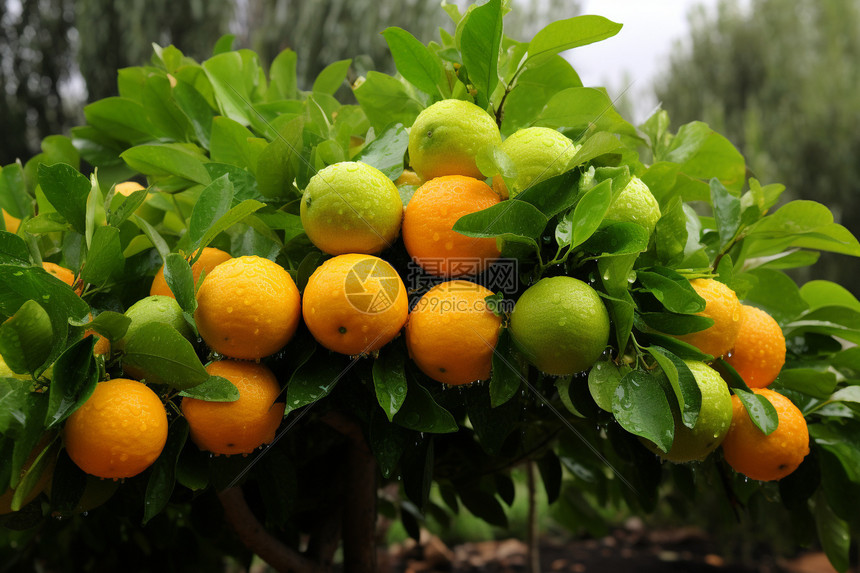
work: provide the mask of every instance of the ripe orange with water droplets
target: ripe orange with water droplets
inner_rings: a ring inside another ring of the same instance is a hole
[[[716,280],[699,278],[690,281],[691,286],[706,302],[705,309],[699,315],[713,319],[714,324],[704,330],[675,337],[694,346],[704,353],[709,354],[717,358],[726,354],[734,345],[742,324],[741,304],[736,294],[728,286]]]
[[[486,209],[501,202],[499,196],[484,182],[467,176],[451,175],[436,178],[426,182],[416,190],[408,204],[405,212],[402,232],[404,244],[411,257],[429,274],[446,277],[460,277],[478,274],[499,258],[500,254],[495,238],[479,238],[469,237],[453,230],[454,224],[465,215]]]
[[[750,388],[763,388],[772,383],[779,374],[785,362],[786,346],[784,335],[778,323],[766,312],[753,306],[742,305],[742,324],[733,348],[725,359],[741,376]]]
[[[225,261],[214,268],[205,278],[197,293],[198,308],[195,313],[195,320],[201,337],[217,353],[233,358],[254,360],[268,356],[284,347],[296,331],[301,313],[301,296],[292,278],[286,270],[276,263],[258,256],[243,256]]]
[[[489,308],[485,298],[494,294],[489,289],[469,281],[458,280],[441,283],[435,286],[422,296],[410,314],[405,330],[406,342],[410,356],[420,369],[432,379],[450,385],[461,385],[489,378],[494,350],[498,341],[502,320]]]
[[[165,408],[160,399],[149,387],[138,381],[118,378],[98,383],[93,393],[82,406],[67,419],[64,431],[66,450],[73,462],[85,472],[103,478],[125,478],[137,475],[150,466],[159,456],[166,442],[168,425]]]
[[[343,254],[328,260],[318,267],[310,277],[303,293],[303,318],[314,339],[330,350],[351,356],[371,353],[380,349],[398,335],[407,319],[408,303],[406,288],[396,271],[389,263],[375,256],[362,254]]]
[[[225,455],[251,453],[261,445],[272,442],[285,410],[285,402],[276,402],[280,392],[280,385],[271,370],[263,364],[243,361],[223,360],[211,363],[205,368],[210,375],[223,377],[233,383],[239,391],[239,399],[232,402],[213,402],[186,397],[182,400],[181,409],[189,424],[191,438],[202,450]]]
[[[756,427],[738,397],[732,395],[733,409],[732,424],[722,445],[725,461],[736,471],[752,479],[766,481],[779,480],[796,470],[810,450],[808,426],[801,411],[785,396],[767,388],[753,388],[754,393],[765,397],[775,408],[779,421],[777,429],[770,434],[766,435]]]

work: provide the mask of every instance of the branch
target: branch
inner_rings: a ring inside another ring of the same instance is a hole
[[[528,496],[527,541],[527,571],[530,573],[540,573],[541,569],[540,563],[539,542],[539,529],[537,513],[536,480],[536,464],[532,459],[526,462]]]
[[[242,491],[240,487],[232,487],[218,493],[219,499],[225,511],[225,515],[240,539],[246,547],[280,573],[323,573],[322,568],[316,563],[306,558],[295,550],[285,545],[267,531],[249,508]]]
[[[375,459],[360,427],[354,420],[337,411],[329,411],[320,419],[351,441],[347,457],[346,480],[349,493],[346,497],[344,506],[342,532],[343,537],[344,569],[345,573],[372,573],[376,571],[377,468]]]

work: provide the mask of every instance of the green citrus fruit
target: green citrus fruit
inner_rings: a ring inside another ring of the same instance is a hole
[[[160,295],[154,295],[142,299],[131,306],[124,315],[132,320],[125,335],[116,346],[121,350],[125,345],[143,325],[155,322],[166,324],[174,328],[189,340],[193,339],[193,331],[183,316],[181,307],[174,298]]]
[[[701,407],[697,421],[692,429],[685,426],[681,420],[679,408],[675,400],[669,400],[675,422],[675,434],[672,446],[667,453],[663,453],[652,442],[645,440],[646,445],[663,459],[678,463],[702,460],[720,445],[728,432],[732,421],[732,400],[726,383],[714,369],[700,361],[684,361],[691,371],[701,392]]]
[[[627,185],[619,194],[611,205],[605,216],[604,221],[609,222],[630,222],[639,224],[652,233],[661,215],[659,204],[645,183],[637,177],[633,177]]]
[[[501,145],[501,149],[514,163],[517,173],[516,183],[509,190],[500,176],[494,177],[493,184],[500,195],[513,197],[522,191],[542,181],[565,172],[568,164],[579,148],[568,138],[556,130],[543,127],[531,127],[518,130],[507,138]]]
[[[609,331],[609,318],[607,310],[596,291],[585,283],[572,277],[559,276],[542,279],[525,291],[518,300],[510,316],[510,330],[518,347],[532,364],[545,373],[556,375],[567,375],[586,370],[600,357],[608,341]]]
[[[452,99],[447,99],[435,103],[421,112],[416,119],[410,131],[408,149],[411,167],[423,181],[446,175],[463,175],[481,179],[485,179],[476,165],[476,155],[485,146],[490,144],[501,145],[501,136],[494,118],[481,108],[470,102]]]
[[[305,231],[311,241],[324,252],[334,255],[349,253],[376,254],[390,246],[398,236],[403,214],[403,206],[397,187],[384,173],[369,165],[359,162],[341,162],[324,168],[311,178],[303,194],[300,208],[301,220]]]

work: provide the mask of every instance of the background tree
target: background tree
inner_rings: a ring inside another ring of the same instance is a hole
[[[113,0],[60,0],[53,2],[0,0],[0,125],[0,166],[19,158],[24,161],[39,151],[39,141],[46,135],[67,132],[70,127],[84,122],[81,110],[84,103],[117,94],[116,70],[151,60],[152,43],[177,46],[185,54],[199,61],[208,58],[217,39],[228,32],[236,35],[236,47],[254,48],[266,63],[287,47],[299,51],[298,86],[308,90],[317,74],[328,63],[360,54],[352,66],[358,75],[372,68],[391,73],[394,69],[387,46],[379,31],[385,24],[406,28],[425,43],[437,36],[438,27],[454,28],[437,3],[423,0],[352,0],[299,1],[293,0],[214,0],[207,2],[171,2],[167,0],[120,2]],[[577,15],[580,8],[577,2],[520,0],[517,19],[512,22],[508,32],[515,38],[530,37],[550,20]],[[452,2],[464,7],[467,1]]]
[[[855,127],[860,119],[860,70],[855,63],[860,59],[860,2],[835,0],[752,0],[749,9],[742,9],[736,0],[722,0],[715,15],[700,8],[692,13],[690,36],[672,58],[665,78],[657,83],[656,94],[676,126],[698,118],[704,120],[735,143],[748,159],[748,166],[762,182],[781,181],[788,186],[787,196],[816,200],[831,206],[836,219],[856,234],[860,229],[860,221],[850,215],[860,209],[860,136]],[[834,257],[822,257],[815,273],[843,283],[857,294],[860,290],[850,279],[860,270],[856,262]]]

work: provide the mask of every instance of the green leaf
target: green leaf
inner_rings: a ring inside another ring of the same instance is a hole
[[[79,233],[84,234],[86,230],[86,204],[91,188],[90,180],[69,165],[60,163],[49,166],[43,164],[39,166],[39,185],[52,205]]]
[[[47,428],[55,427],[81,406],[90,396],[93,392],[99,379],[99,369],[93,354],[94,341],[93,337],[87,337],[69,347],[57,360],[54,367],[49,393],[48,409],[46,413],[45,424]]]
[[[257,54],[249,50],[240,50],[218,54],[202,63],[203,68],[212,85],[217,103],[221,114],[244,125],[254,125],[258,132],[266,133],[265,126],[256,114],[252,104],[257,100],[260,83],[264,82],[263,71],[260,67]]]
[[[0,265],[0,315],[12,316],[27,300],[34,300],[40,303],[49,316],[53,334],[51,352],[45,362],[35,374],[37,375],[57,358],[65,348],[69,327],[69,319],[83,320],[90,312],[89,305],[80,298],[69,286],[40,267],[22,267],[14,265]]]
[[[616,151],[624,146],[618,137],[610,133],[600,131],[592,135],[585,140],[567,166],[568,169],[584,164],[596,158]]]
[[[374,361],[372,371],[377,400],[391,423],[407,396],[407,382],[405,372],[405,364],[406,356],[401,347],[388,345]]]
[[[0,355],[12,371],[18,374],[26,374],[34,372],[44,363],[50,353],[51,348],[52,332],[50,319],[46,311],[35,300],[28,300],[18,309],[12,317],[0,324]]]
[[[180,391],[192,388],[204,382],[210,377],[201,363],[191,343],[174,328],[164,323],[152,322],[140,326],[126,342],[123,359],[123,367],[130,374],[150,384],[165,384]]]
[[[27,420],[28,402],[31,392],[32,382],[28,380],[21,380],[10,378],[0,378],[0,434],[17,437]],[[0,484],[4,483],[0,479]]]
[[[705,311],[705,300],[697,294],[686,278],[675,271],[664,267],[655,267],[649,271],[641,270],[637,271],[637,277],[640,283],[660,301],[668,311],[677,313],[690,314]]]
[[[177,253],[172,253],[167,256],[164,265],[164,277],[167,284],[183,311],[183,313],[190,324],[193,324],[193,318],[197,305],[195,294],[196,293],[193,272],[187,260],[181,255]]]
[[[270,83],[268,95],[270,99],[294,99],[297,95],[297,75],[296,71],[297,59],[297,55],[293,50],[285,49],[273,60],[270,69]]]
[[[665,393],[656,378],[645,372],[635,370],[624,375],[615,390],[612,402],[612,412],[621,426],[629,432],[654,442],[665,453],[671,448],[674,438],[674,419]]]
[[[204,188],[195,204],[190,218],[188,235],[191,243],[191,249],[196,251],[202,238],[215,223],[226,214],[232,204],[234,193],[234,189],[228,175],[223,175],[212,182]]]
[[[439,58],[434,54],[422,43],[407,31],[397,27],[388,27],[382,34],[388,45],[397,70],[405,79],[427,94],[441,94],[441,87],[446,85],[445,75]]]
[[[650,346],[648,351],[660,366],[670,383],[675,394],[681,415],[682,422],[687,427],[693,429],[698,419],[702,398],[700,389],[693,374],[683,360],[664,348],[657,346]]]
[[[396,180],[404,171],[404,158],[408,145],[408,131],[400,124],[395,124],[390,126],[374,140],[368,144],[355,156],[354,160],[363,162],[382,171],[390,180]]]
[[[461,389],[463,394],[469,421],[482,448],[491,456],[499,455],[509,435],[515,431],[521,423],[523,411],[521,404],[516,400],[509,400],[504,404],[495,407],[491,405],[491,397],[487,394],[486,389],[478,386],[472,386]]]
[[[449,412],[438,404],[428,390],[421,384],[407,376],[408,384],[408,391],[406,399],[393,420],[397,424],[406,428],[421,432],[436,433],[447,433],[456,432],[458,428],[457,422]]]
[[[147,484],[145,495],[143,522],[144,525],[166,508],[173,491],[176,481],[175,476],[178,459],[189,433],[189,426],[184,417],[177,417],[170,425],[166,443],[161,453],[154,463]]]
[[[460,48],[464,64],[468,71],[470,80],[477,90],[489,100],[499,81],[498,72],[498,65],[503,27],[502,0],[490,0],[484,4],[469,10],[464,19],[460,41]]]
[[[809,306],[809,310],[816,310],[823,307],[830,306],[843,306],[856,311],[860,311],[860,303],[854,295],[845,288],[838,284],[830,281],[822,280],[812,280],[800,287],[800,295]]]
[[[580,245],[593,235],[600,225],[610,205],[612,198],[612,190],[611,183],[607,180],[590,189],[579,201],[574,210],[565,216],[565,220],[571,220],[572,232],[570,246],[574,248]]]
[[[235,40],[235,35],[231,34],[226,34],[219,37],[215,44],[213,48],[213,56],[229,52],[233,50],[233,44]]]
[[[470,486],[462,489],[458,489],[458,493],[463,504],[472,514],[491,525],[507,529],[508,525],[507,517],[501,504],[495,496],[474,486]]]
[[[184,390],[179,393],[180,396],[192,398],[205,401],[218,402],[232,402],[238,400],[240,396],[238,389],[234,384],[225,378],[217,376],[211,376],[203,382],[193,387]]]
[[[711,199],[714,209],[714,214],[717,225],[717,230],[720,238],[719,247],[721,251],[730,243],[737,233],[740,227],[741,221],[741,202],[739,198],[729,192],[717,178],[712,178],[710,182]]]
[[[841,573],[845,573],[850,568],[850,555],[851,535],[848,523],[836,516],[833,510],[828,504],[824,496],[819,494],[816,498],[814,513],[816,528],[821,545],[834,569]]]
[[[620,384],[622,377],[621,370],[612,362],[607,360],[596,362],[588,374],[588,383],[589,391],[596,404],[605,411],[612,412],[612,405],[616,389]]]
[[[532,242],[540,236],[549,220],[536,208],[527,202],[518,200],[509,200],[492,206],[486,209],[463,216],[453,225],[453,230],[469,237],[502,237],[508,239],[525,239]]]
[[[97,285],[102,285],[112,278],[120,276],[124,270],[125,260],[121,246],[120,231],[116,227],[102,226],[95,229],[90,249],[87,255],[87,260],[81,272],[81,276],[85,282]]]
[[[715,177],[730,190],[737,194],[745,181],[746,169],[744,158],[736,148],[723,136],[713,130],[705,123],[696,121],[684,125],[679,129],[666,154],[665,159],[681,165],[680,170],[689,176],[697,179],[708,180]]]
[[[118,97],[108,97],[97,101],[84,107],[84,114],[87,124],[98,128],[101,132],[110,134],[112,138],[132,144],[140,143],[152,139],[154,135],[154,130],[147,117],[147,112],[141,103],[128,98]]]
[[[574,415],[581,418],[587,417],[579,411],[573,402],[570,395],[570,388],[574,378],[571,376],[562,376],[564,377],[557,378],[554,384],[558,393],[560,400],[567,410]]]
[[[490,407],[495,408],[509,401],[520,388],[523,377],[519,369],[519,357],[508,329],[502,329],[492,359],[492,373],[489,385]]]
[[[293,119],[287,123],[279,130],[277,138],[266,146],[259,155],[256,168],[257,182],[260,192],[264,197],[277,198],[288,196],[294,188],[293,183],[297,170],[294,163],[300,156],[303,144],[302,138],[304,123],[304,118],[300,116]]]
[[[503,111],[502,132],[506,137],[519,129],[530,125],[553,95],[564,89],[574,87],[582,87],[581,79],[569,62],[560,56],[553,56],[546,62],[538,66],[531,65],[520,74],[504,103]]]
[[[481,148],[476,156],[476,165],[484,176],[488,178],[501,175],[508,188],[512,187],[517,175],[516,167],[512,159],[498,146],[494,144],[488,144]]]
[[[720,357],[718,362],[726,380],[735,395],[737,395],[755,426],[767,436],[777,429],[779,421],[778,415],[774,407],[766,397],[753,393],[733,367]]]
[[[287,388],[286,401],[286,414],[297,409],[320,400],[329,394],[340,379],[344,377],[355,364],[355,360],[347,362],[339,356],[326,356],[327,351],[319,346],[314,346],[312,351],[315,355],[298,367],[290,378]]]
[[[545,215],[547,219],[568,209],[574,205],[579,194],[577,183],[579,176],[578,172],[573,170],[551,178],[529,187],[518,194],[514,200],[508,201],[522,201],[533,205]]]
[[[629,135],[633,137],[638,137],[636,130],[616,111],[612,102],[604,91],[595,88],[573,87],[555,93],[534,121],[534,125],[555,128],[566,128],[572,132],[574,141],[593,130]]]
[[[551,23],[537,33],[529,44],[528,51],[527,66],[539,65],[560,52],[606,39],[615,35],[621,30],[622,25],[611,21],[601,16],[585,15],[557,21]]]
[[[134,214],[137,209],[144,204],[148,197],[149,193],[147,189],[140,189],[133,192],[130,196],[126,197],[119,196],[119,202],[117,208],[110,211],[107,223],[111,226],[119,228],[121,224]],[[118,203],[114,200],[111,200],[111,204]],[[117,198],[116,194],[113,198]]]
[[[209,245],[218,235],[265,206],[265,204],[258,201],[250,199],[243,201],[229,210],[221,217],[208,229],[199,241],[199,248],[202,249]]]
[[[785,368],[780,371],[778,379],[779,384],[783,387],[825,400],[831,397],[836,388],[837,382],[837,376],[835,372],[824,370],[817,370],[813,368]]]
[[[175,103],[188,120],[200,145],[208,149],[210,145],[214,112],[204,97],[192,86],[184,81],[178,80],[172,91]]]
[[[11,215],[19,219],[31,214],[31,196],[28,194],[24,171],[19,161],[0,168],[0,207]]]
[[[206,159],[203,155],[190,151],[188,146],[181,144],[144,144],[126,150],[120,156],[131,168],[150,176],[169,176],[173,175],[199,184],[206,185],[210,183],[210,177],[204,166]]]
[[[4,231],[0,231],[0,264],[4,264],[24,266],[31,266],[29,250],[24,239],[14,234]]]
[[[170,248],[155,228],[142,218],[136,215],[132,215],[134,221],[158,252],[162,259],[165,259],[170,252]]]
[[[351,58],[334,62],[325,67],[316,78],[312,87],[312,91],[325,93],[333,95],[338,90],[345,80],[349,67],[352,62]]]
[[[389,478],[394,474],[403,453],[408,444],[409,437],[412,432],[395,424],[389,423],[379,410],[374,409],[370,424],[368,441],[383,477]]]
[[[417,116],[423,108],[422,104],[411,96],[400,81],[388,75],[374,71],[369,71],[364,81],[356,82],[353,93],[374,129],[379,133],[392,123],[400,123],[404,125],[412,125]]]
[[[123,314],[111,311],[101,311],[92,321],[86,322],[78,322],[71,319],[71,323],[76,326],[85,326],[88,330],[92,330],[114,342],[121,340],[125,335],[130,324],[131,320]]]
[[[255,171],[257,162],[256,156],[259,152],[255,153],[253,142],[255,138],[252,132],[238,122],[226,117],[219,116],[213,119],[211,132],[210,159],[215,162],[224,163]]]

